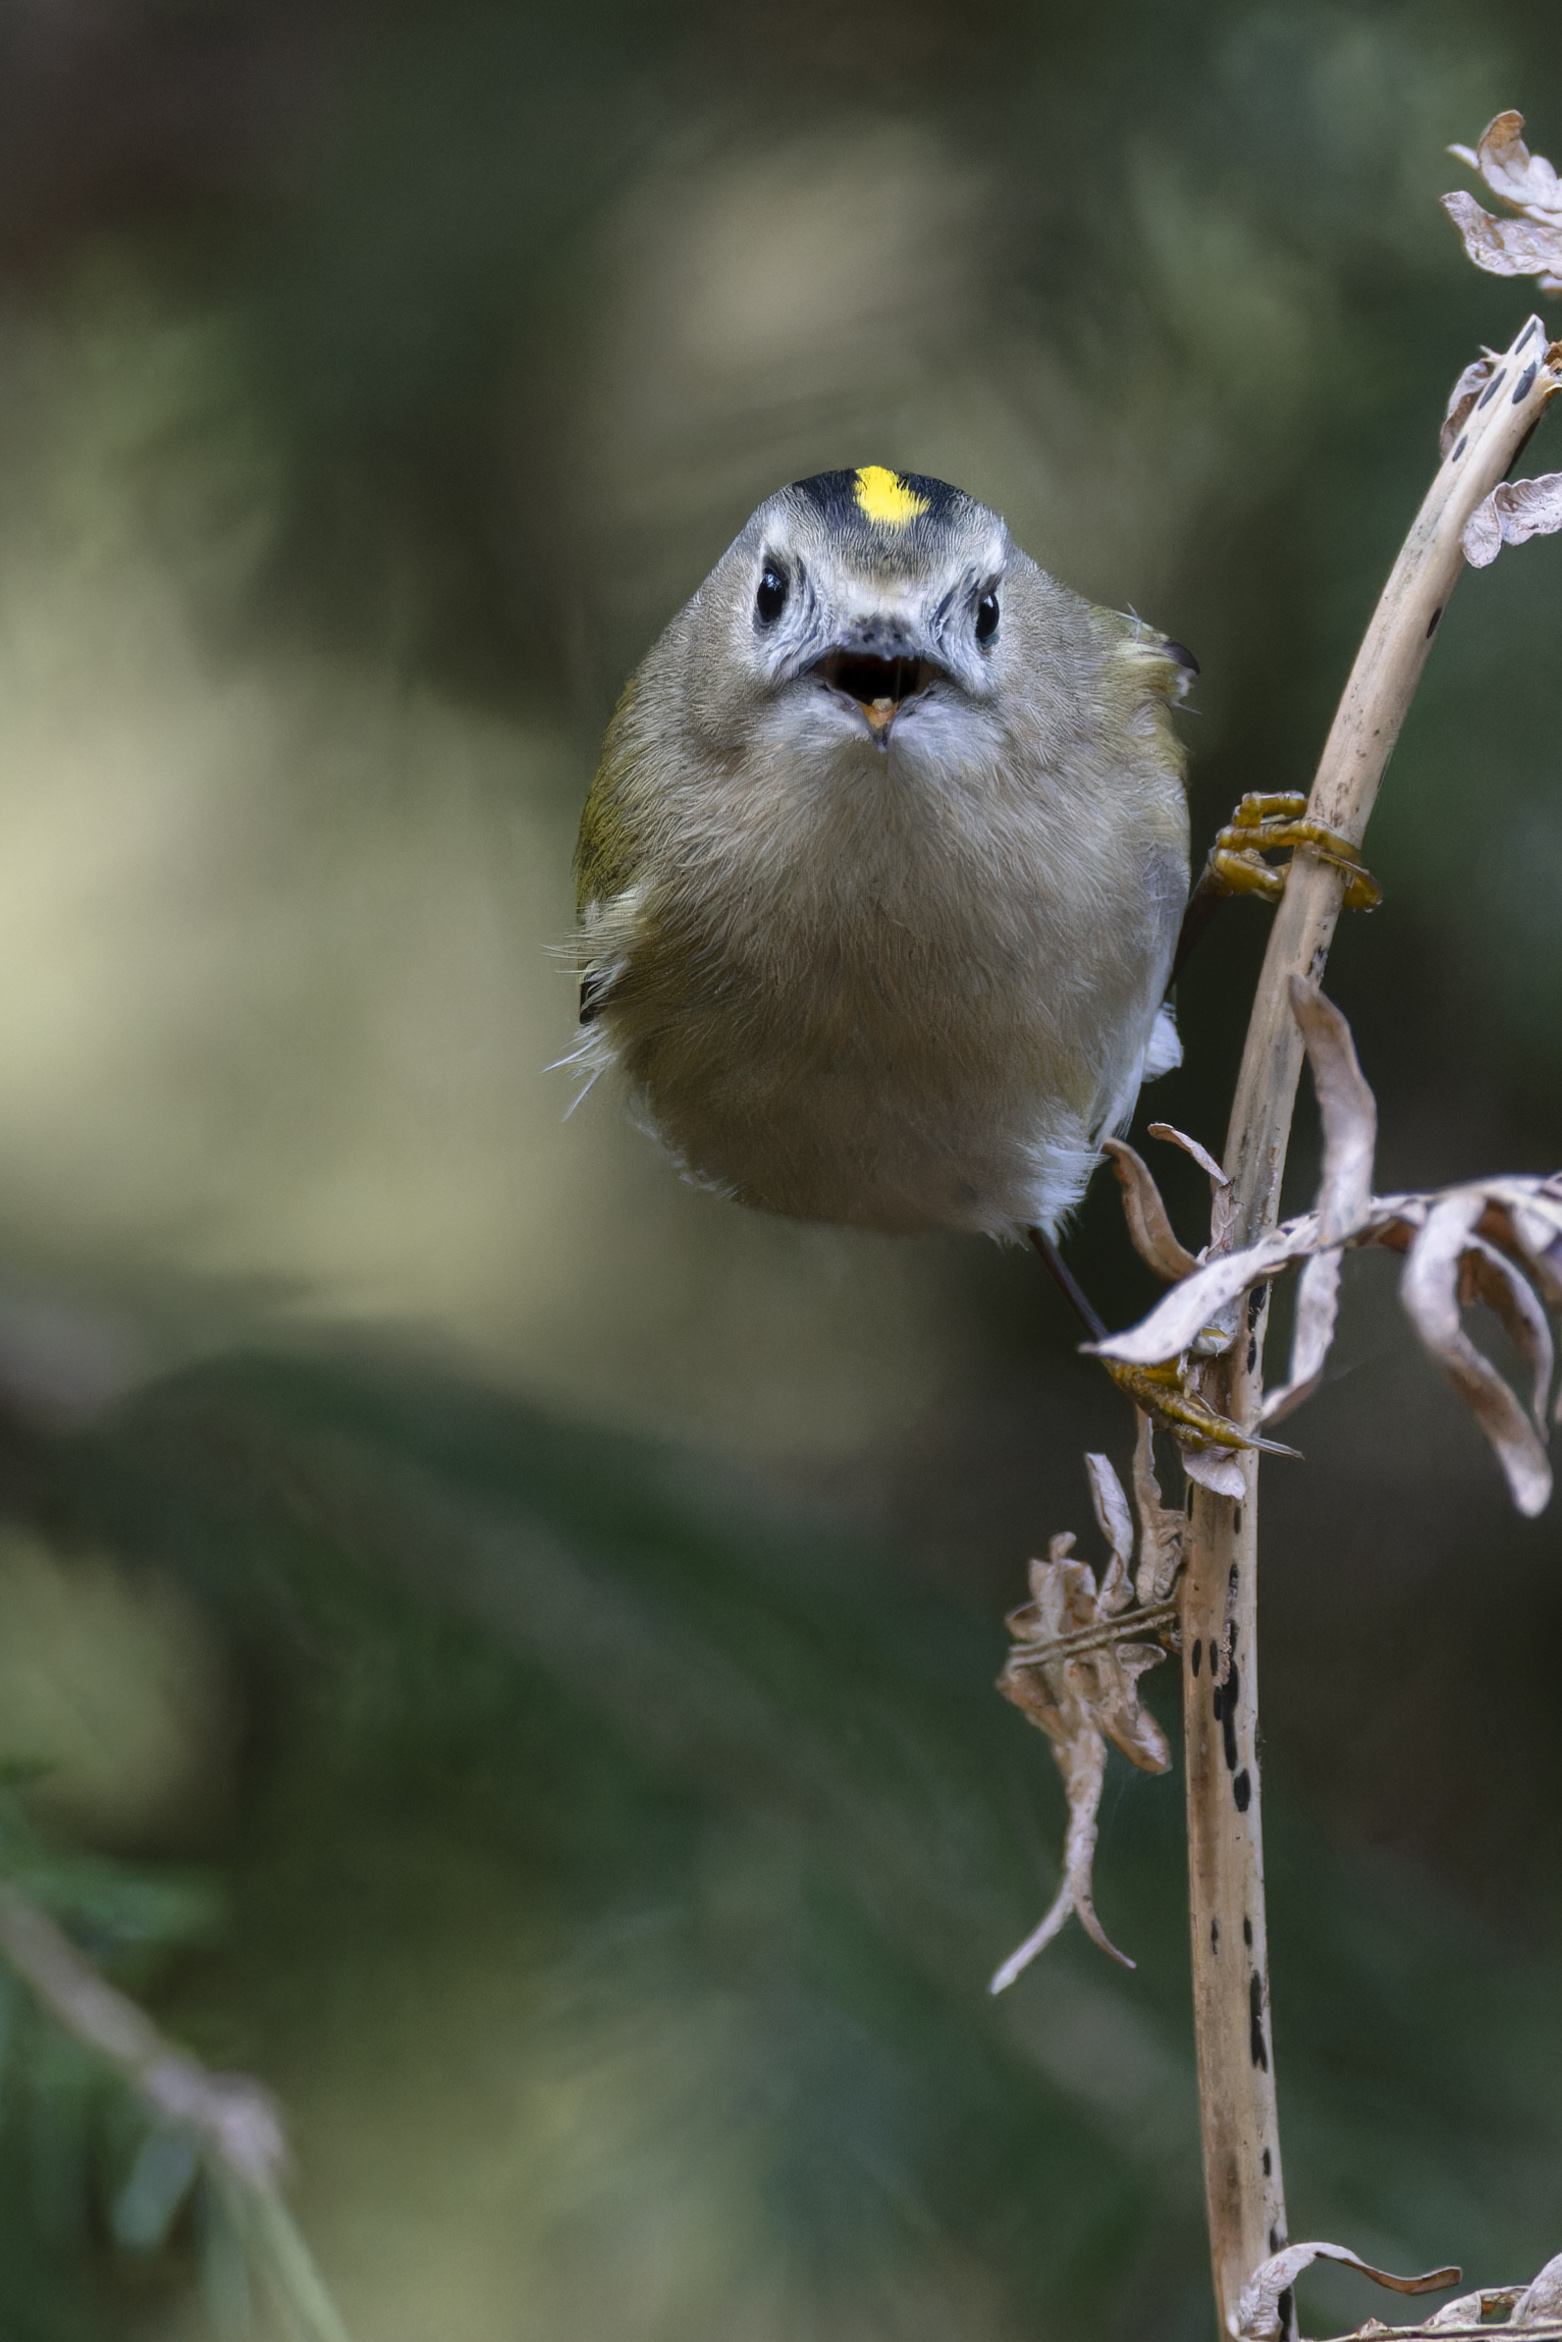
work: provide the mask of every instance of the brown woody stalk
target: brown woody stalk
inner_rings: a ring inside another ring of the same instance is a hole
[[[1233,2335],[1240,2290],[1261,2261],[1287,2242],[1270,2020],[1263,1883],[1256,1657],[1257,1455],[1243,1457],[1246,1491],[1240,1503],[1196,1486],[1188,1532],[1183,1627],[1191,1927],[1201,2124],[1215,2294],[1221,2335]],[[1358,844],[1444,609],[1464,563],[1460,537],[1471,514],[1508,472],[1551,394],[1562,385],[1562,345],[1549,350],[1541,320],[1532,317],[1495,369],[1502,386],[1473,411],[1431,485],[1379,601],[1331,728],[1311,794],[1308,816]],[[1246,1245],[1275,1224],[1303,1050],[1288,991],[1292,974],[1320,980],[1339,913],[1343,883],[1340,870],[1304,847],[1296,852],[1275,919],[1251,1017],[1224,1158],[1235,1214],[1232,1244]],[[1247,1428],[1258,1423],[1265,1310],[1253,1315],[1252,1340],[1205,1370],[1205,1399]]]

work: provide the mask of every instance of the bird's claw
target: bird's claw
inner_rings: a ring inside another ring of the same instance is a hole
[[[1306,846],[1345,874],[1344,908],[1369,911],[1381,904],[1383,891],[1362,862],[1358,847],[1325,825],[1306,818],[1306,796],[1295,792],[1248,792],[1237,805],[1230,822],[1219,831],[1209,857],[1206,877],[1212,889],[1224,894],[1253,893],[1274,904],[1284,891],[1286,868],[1273,866],[1262,858],[1269,852]]]
[[[1198,1452],[1244,1453],[1268,1444],[1253,1438],[1209,1406],[1188,1387],[1182,1362],[1178,1359],[1159,1365],[1139,1365],[1106,1358],[1103,1363],[1112,1380],[1183,1448]]]

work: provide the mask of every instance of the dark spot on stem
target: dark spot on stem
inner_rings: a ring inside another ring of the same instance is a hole
[[[1244,1916],[1243,1925],[1244,1944],[1251,1949],[1253,1942],[1253,1933],[1251,1919]]]
[[[1202,1639],[1197,1639],[1194,1643],[1191,1655],[1191,1673],[1195,1678],[1199,1675],[1201,1668],[1203,1649]]]
[[[1502,368],[1495,375],[1477,403],[1476,412],[1483,410],[1490,402],[1507,378],[1507,368]]]
[[[1538,371],[1539,360],[1531,362],[1520,377],[1512,397],[1512,403],[1516,406],[1522,403],[1533,387]]]
[[[1258,1345],[1256,1335],[1250,1337],[1247,1356],[1247,1370],[1250,1375],[1256,1372],[1258,1361]]]
[[[1269,2063],[1262,2022],[1263,2006],[1263,1987],[1261,1978],[1256,1972],[1250,1976],[1249,1993],[1250,2015],[1250,2050],[1252,2063],[1261,2070],[1268,2072]]]
[[[1235,1773],[1238,1762],[1238,1754],[1235,1721],[1239,1676],[1234,1660],[1229,1666],[1226,1682],[1215,1694],[1215,1716],[1222,1726],[1224,1756],[1229,1771]]]
[[[1538,321],[1532,318],[1523,334],[1515,346],[1516,353],[1525,347],[1536,329]]]
[[[1248,1320],[1250,1329],[1255,1328],[1267,1301],[1269,1288],[1268,1281],[1264,1280],[1255,1286],[1250,1293],[1248,1303]]]
[[[1219,1942],[1219,1924],[1218,1919],[1211,1918],[1211,1948],[1218,1952]]]
[[[1262,2156],[1262,2166],[1263,2172],[1266,2177],[1272,2176],[1272,2160],[1271,2151],[1265,2147]]]
[[[1233,1784],[1234,1801],[1239,1812],[1247,1812],[1251,1799],[1251,1784],[1249,1772],[1245,1768],[1236,1775]]]
[[[1278,2298],[1277,2309],[1280,2333],[1286,2342],[1291,2342],[1294,2335],[1293,2302],[1292,2288],[1285,2288]],[[1271,2230],[1272,2250],[1282,2249],[1272,2242],[1276,2231]]]
[[[1242,1527],[1243,1511],[1242,1505],[1238,1503],[1235,1507],[1233,1517],[1233,1529],[1235,1533],[1240,1533]]]
[[[1463,434],[1452,451],[1450,460],[1456,462],[1461,458],[1468,445],[1468,434]]]
[[[1426,630],[1426,638],[1430,639],[1436,630],[1443,613],[1443,606],[1439,605],[1432,614]]]

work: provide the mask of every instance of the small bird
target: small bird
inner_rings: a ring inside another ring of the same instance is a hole
[[[1180,1061],[1166,994],[1190,889],[1185,760],[1171,717],[1198,668],[1192,654],[1137,618],[1090,605],[1018,549],[1000,516],[946,483],[871,465],[798,481],[765,501],[637,670],[614,713],[582,820],[577,859],[582,1070],[620,1069],[642,1117],[692,1180],[769,1213],[898,1233],[946,1229],[1051,1243],[1145,1081]]]

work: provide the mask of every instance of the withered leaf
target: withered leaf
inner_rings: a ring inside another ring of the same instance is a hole
[[[1190,1274],[1197,1265],[1196,1258],[1177,1239],[1154,1177],[1135,1149],[1123,1140],[1111,1138],[1102,1141],[1123,1192],[1124,1210],[1131,1240],[1143,1259],[1167,1282],[1176,1282]]]
[[[1510,2310],[1521,2289],[1501,2289],[1483,2288],[1457,2297],[1441,2306],[1424,2322],[1427,2329],[1476,2327],[1496,2309]]]
[[[1399,2277],[1369,2264],[1347,2248],[1321,2241],[1288,2246],[1262,2263],[1243,2288],[1238,2303],[1234,2333],[1237,2342],[1276,2342],[1281,2333],[1280,2300],[1306,2268],[1321,2257],[1355,2268],[1385,2288],[1407,2295],[1443,2290],[1458,2282],[1462,2271],[1457,2267],[1444,2267],[1412,2278]]]
[[[1136,1441],[1132,1468],[1135,1505],[1140,1523],[1139,1554],[1135,1585],[1138,1601],[1142,1606],[1166,1599],[1183,1560],[1185,1516],[1180,1509],[1164,1506],[1154,1465],[1152,1424],[1149,1415],[1138,1409]]]
[[[1440,454],[1445,458],[1457,442],[1463,427],[1490,378],[1495,364],[1493,352],[1485,351],[1462,371],[1451,391],[1439,437]]]
[[[1318,1247],[1317,1214],[1307,1214],[1270,1232],[1253,1245],[1231,1253],[1217,1254],[1164,1297],[1139,1325],[1091,1346],[1096,1355],[1134,1365],[1152,1366],[1174,1359],[1190,1348],[1202,1327],[1251,1287],[1305,1259]]]
[[[1004,1991],[1075,1913],[1094,1942],[1127,1967],[1134,1964],[1109,1941],[1094,1911],[1092,1873],[1108,1738],[1143,1771],[1168,1770],[1171,1752],[1159,1724],[1139,1705],[1138,1678],[1167,1655],[1159,1643],[1131,1640],[1135,1619],[1128,1576],[1136,1540],[1127,1499],[1109,1459],[1095,1454],[1086,1457],[1095,1513],[1111,1553],[1099,1590],[1094,1569],[1073,1556],[1074,1536],[1063,1532],[1050,1539],[1047,1558],[1030,1563],[1031,1600],[1006,1621],[1015,1641],[997,1685],[1051,1741],[1068,1802],[1062,1879],[1055,1899],[1036,1929],[997,1970],[989,1988]],[[1136,1453],[1135,1490],[1140,1502],[1140,1541],[1153,1584],[1167,1564],[1168,1531],[1145,1507],[1160,1498],[1153,1472]],[[1083,1649],[1067,1645],[1093,1629],[1104,1630]],[[1149,1438],[1148,1425],[1141,1420],[1140,1443]]]
[[[1217,1188],[1226,1188],[1231,1184],[1224,1171],[1202,1144],[1168,1123],[1155,1121],[1148,1126],[1149,1134],[1179,1147],[1203,1168]]]
[[[1337,1241],[1360,1221],[1370,1202],[1377,1122],[1375,1098],[1361,1071],[1347,1021],[1316,985],[1294,975],[1290,984],[1291,1006],[1303,1035],[1320,1110],[1323,1134],[1323,1157],[1317,1208],[1320,1250],[1304,1265],[1298,1287],[1290,1369],[1286,1382],[1267,1397],[1261,1412],[1263,1422],[1277,1421],[1312,1394],[1321,1379],[1337,1323],[1341,1260]]]
[[[1166,1122],[1155,1122],[1148,1125],[1149,1134],[1177,1146],[1199,1164],[1211,1180],[1213,1192],[1210,1244],[1206,1252],[1227,1250],[1235,1225],[1235,1200],[1230,1179],[1221,1166],[1200,1142]]]
[[[1097,1522],[1109,1544],[1110,1562],[1097,1599],[1101,1615],[1114,1615],[1133,1598],[1128,1574],[1133,1558],[1134,1532],[1128,1505],[1121,1483],[1107,1456],[1089,1452],[1084,1459],[1091,1486],[1093,1508]]]
[[[1535,276],[1542,291],[1562,291],[1562,224],[1552,230],[1522,218],[1501,219],[1486,211],[1466,192],[1456,191],[1444,195],[1440,201],[1462,236],[1468,258],[1486,272],[1505,277]]]
[[[1554,1351],[1544,1308],[1562,1309],[1562,1172],[1549,1178],[1502,1176],[1439,1192],[1377,1197],[1368,1194],[1375,1116],[1344,1020],[1306,986],[1294,993],[1325,1118],[1325,1172],[1317,1209],[1282,1225],[1242,1251],[1212,1256],[1171,1291],[1139,1326],[1092,1346],[1099,1356],[1144,1374],[1182,1357],[1213,1317],[1286,1266],[1338,1256],[1347,1247],[1381,1245],[1407,1256],[1400,1292],[1411,1321],[1492,1443],[1518,1509],[1533,1516],[1548,1502],[1553,1480],[1543,1444]],[[1318,1272],[1301,1295],[1291,1376],[1264,1412],[1269,1420],[1315,1388],[1334,1331],[1336,1283]],[[1463,1333],[1460,1307],[1477,1298],[1493,1307],[1534,1374],[1533,1425],[1508,1385]]]
[[[1401,1279],[1401,1296],[1407,1312],[1425,1344],[1496,1450],[1518,1510],[1532,1517],[1550,1500],[1552,1477],[1543,1446],[1510,1387],[1464,1333],[1460,1321],[1460,1270],[1464,1256],[1478,1240],[1474,1231],[1485,1210],[1480,1191],[1463,1190],[1435,1202],[1407,1255]]]
[[[1554,1344],[1545,1311],[1532,1287],[1507,1257],[1476,1232],[1467,1241],[1459,1266],[1458,1301],[1461,1309],[1479,1298],[1500,1318],[1509,1337],[1533,1375],[1532,1416],[1543,1440],[1546,1435],[1546,1410],[1555,1361]]]
[[[1463,239],[1468,256],[1482,269],[1501,276],[1536,276],[1543,290],[1562,291],[1562,204],[1556,172],[1546,158],[1531,153],[1522,140],[1523,115],[1511,110],[1498,114],[1482,134],[1476,150],[1455,145],[1449,151],[1468,164],[1516,217],[1504,220],[1487,212],[1463,191],[1443,196],[1442,203]]]
[[[1246,1480],[1241,1462],[1236,1455],[1212,1450],[1185,1450],[1181,1451],[1184,1470],[1189,1479],[1219,1495],[1241,1502],[1246,1495]]]
[[[1500,483],[1471,516],[1460,539],[1466,559],[1477,569],[1491,565],[1504,544],[1519,545],[1537,536],[1562,532],[1562,472]]]
[[[1546,2264],[1516,2303],[1510,2323],[1515,2328],[1539,2325],[1544,2322],[1562,2319],[1562,2255],[1557,2255]]]
[[[1453,144],[1448,151],[1469,165],[1499,198],[1518,209],[1546,218],[1554,216],[1562,223],[1562,183],[1552,165],[1544,157],[1531,154],[1521,137],[1525,117],[1515,110],[1505,110],[1491,120],[1474,150]]]

